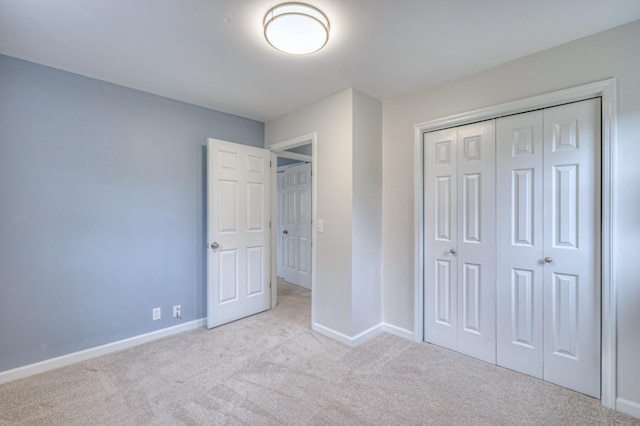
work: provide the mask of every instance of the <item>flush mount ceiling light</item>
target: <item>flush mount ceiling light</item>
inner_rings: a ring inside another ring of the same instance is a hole
[[[327,43],[329,34],[329,21],[325,14],[317,8],[303,3],[291,2],[278,5],[269,10],[264,18],[264,34],[267,41],[275,48],[286,53],[295,54],[308,54],[318,51]]]

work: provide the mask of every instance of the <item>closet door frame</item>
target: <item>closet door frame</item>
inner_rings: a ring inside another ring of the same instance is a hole
[[[414,341],[424,342],[424,239],[423,208],[424,198],[423,133],[459,126],[500,117],[597,97],[602,99],[602,136],[601,165],[602,236],[600,249],[601,259],[601,301],[602,305],[601,356],[601,399],[604,406],[616,409],[616,292],[614,264],[615,195],[615,155],[617,142],[616,129],[617,114],[616,109],[616,79],[612,78],[515,101],[437,119],[416,124],[414,139],[414,313]]]

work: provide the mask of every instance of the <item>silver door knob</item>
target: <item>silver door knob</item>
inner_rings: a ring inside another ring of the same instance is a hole
[[[451,250],[450,248],[450,253],[454,255],[458,252],[456,250],[452,248]]]
[[[210,247],[213,249],[218,249],[220,247],[218,243],[216,242],[212,242],[214,243],[211,243]]]
[[[283,234],[287,235],[288,234],[288,230],[284,230],[283,233]]]
[[[553,262],[552,261],[552,258],[550,257],[545,257],[544,260],[544,262],[549,263]]]

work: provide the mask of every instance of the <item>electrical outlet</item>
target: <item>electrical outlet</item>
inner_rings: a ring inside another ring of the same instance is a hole
[[[173,318],[180,319],[181,319],[181,305],[174,305],[173,308]]]
[[[161,319],[161,308],[159,307],[152,309],[152,318],[153,320],[157,320]]]

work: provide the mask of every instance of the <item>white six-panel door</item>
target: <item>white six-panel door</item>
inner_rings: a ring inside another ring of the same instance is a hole
[[[495,135],[494,120],[456,128],[427,133],[424,140],[425,186],[425,340],[494,363],[495,359]]]
[[[270,154],[268,150],[212,139],[208,140],[208,205],[207,306],[207,326],[210,328],[269,309],[270,305],[270,231],[269,227],[270,213]]]
[[[600,397],[600,273],[599,254],[600,210],[599,164],[600,140],[600,107],[599,98],[500,119],[497,123],[497,163],[498,218],[497,315],[497,364],[523,372],[595,397]]]
[[[284,171],[283,184],[283,208],[281,216],[283,221],[281,235],[283,240],[284,276],[286,281],[311,289],[311,163],[306,163],[289,167]]]

